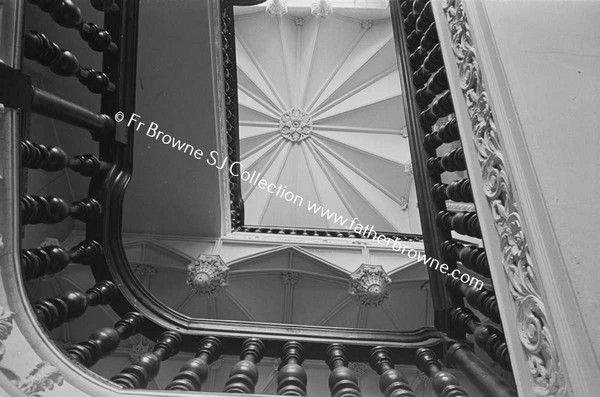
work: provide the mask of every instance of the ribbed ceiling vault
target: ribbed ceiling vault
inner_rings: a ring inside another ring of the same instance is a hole
[[[256,185],[243,182],[242,188],[245,205],[245,224],[253,225],[324,228],[340,228],[332,219],[328,220],[307,211],[307,201],[316,202],[346,218],[357,217],[363,225],[368,224],[380,231],[409,232],[419,229],[410,225],[411,192],[412,176],[403,171],[410,162],[408,143],[403,134],[405,123],[389,10],[336,9],[329,18],[314,18],[308,8],[290,8],[288,13],[280,17],[271,16],[264,11],[264,7],[252,7],[252,11],[244,10],[236,16],[236,35],[240,120],[241,163],[251,174],[255,171],[270,184],[280,185],[303,198],[303,205],[294,205]]]

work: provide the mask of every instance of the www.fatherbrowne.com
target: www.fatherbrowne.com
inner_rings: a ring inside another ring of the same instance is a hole
[[[483,281],[466,273],[462,273],[459,269],[454,269],[449,273],[450,267],[444,263],[440,264],[438,260],[427,256],[414,249],[403,244],[397,237],[393,240],[385,235],[376,233],[372,225],[362,225],[357,218],[349,219],[325,208],[321,205],[308,200],[306,206],[307,210],[337,224],[342,227],[371,239],[379,244],[406,255],[411,259],[416,259],[426,265],[442,273],[480,290],[484,285]],[[244,165],[240,161],[229,162],[228,156],[221,160],[218,151],[212,150],[206,159],[206,163],[221,170],[227,166],[230,173],[234,176],[239,176],[242,180],[300,207],[304,205],[304,197],[287,190],[287,186],[270,183],[261,177],[260,172],[255,171],[251,172],[244,170]],[[151,122],[144,130],[147,137],[153,139],[184,153],[197,160],[202,160],[204,156],[204,151],[159,130],[157,123]],[[127,126],[135,125],[135,131],[139,131],[146,124],[140,120],[140,115],[132,113],[128,121]],[[117,112],[114,118],[118,123],[125,119],[123,112]]]

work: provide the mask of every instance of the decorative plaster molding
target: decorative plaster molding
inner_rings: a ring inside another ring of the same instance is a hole
[[[476,212],[475,204],[473,203],[457,202],[451,200],[447,200],[445,203],[446,207],[447,210],[453,212]]]
[[[56,238],[54,238],[46,237],[40,244],[39,246],[41,247],[54,246],[61,246],[60,241]]]
[[[361,23],[361,27],[363,30],[367,30],[371,29],[373,25],[373,21],[371,20],[362,20]]]
[[[143,277],[147,276],[149,277],[154,275],[157,273],[157,269],[153,266],[145,264],[135,264],[133,268],[134,272],[138,278],[138,279],[142,279]]]
[[[412,178],[414,174],[413,173],[413,169],[412,162],[408,162],[410,163],[405,164],[404,172]]]
[[[41,393],[47,390],[53,390],[55,386],[60,386],[63,384],[64,378],[62,374],[58,370],[58,369],[46,362],[39,362],[36,366],[29,374],[23,382],[18,385],[19,388],[26,396],[37,397],[43,396]]]
[[[297,272],[289,271],[285,271],[287,272],[282,272],[281,275],[282,280],[285,285],[295,285],[297,282],[299,278],[299,274]]]
[[[408,131],[406,126],[405,126],[400,129],[400,136],[404,138],[408,138]]]
[[[560,360],[559,347],[554,340],[555,331],[549,321],[545,304],[546,299],[539,285],[538,269],[532,258],[519,211],[519,200],[507,173],[507,164],[492,110],[489,103],[476,50],[471,35],[469,23],[462,0],[445,0],[443,6],[451,36],[452,47],[460,75],[459,81],[470,117],[474,136],[474,144],[479,155],[478,159],[481,169],[484,191],[491,209],[496,230],[500,239],[503,256],[502,263],[515,309],[520,341],[529,365],[529,372],[533,385],[534,393],[539,396],[567,396],[571,394],[566,384],[566,378]],[[494,280],[497,284],[502,281]]]
[[[369,365],[365,363],[355,362],[351,362],[348,364],[348,368],[353,371],[358,379],[359,379],[365,375],[369,368]]]
[[[129,353],[129,359],[131,363],[137,360],[141,356],[146,353],[150,351],[153,344],[153,342],[143,336],[138,335],[136,340],[131,347],[131,351]]]
[[[294,22],[296,26],[301,27],[302,27],[305,21],[305,19],[304,17],[300,17],[296,16],[295,18],[294,16]]]
[[[350,275],[350,280],[349,291],[350,295],[354,296],[362,306],[368,306],[377,307],[390,296],[389,286],[391,279],[381,265],[376,265],[362,264],[357,270]]]
[[[0,305],[0,362],[5,354],[6,348],[4,342],[8,337],[12,331],[13,325],[13,321],[15,314],[9,311],[5,310],[6,309]]]
[[[333,8],[330,0],[316,0],[311,7],[311,14],[317,18],[325,18],[329,16],[333,13]]]
[[[405,211],[408,209],[409,203],[407,198],[403,196],[399,198],[399,205],[402,210]]]
[[[276,17],[280,17],[284,15],[288,12],[287,1],[288,0],[271,0],[270,2],[265,9],[266,13]]]
[[[312,118],[304,112],[298,108],[294,107],[281,115],[279,126],[282,137],[295,143],[299,142],[308,138],[312,133]]]
[[[200,255],[196,261],[188,265],[188,273],[187,283],[194,293],[210,296],[214,296],[219,292],[221,288],[228,286],[229,268],[219,255]]]

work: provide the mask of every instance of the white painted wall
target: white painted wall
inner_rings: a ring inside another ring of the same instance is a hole
[[[569,276],[563,283],[571,283],[576,294],[597,359],[600,355],[600,297],[597,292],[600,276],[598,269],[600,220],[600,211],[596,202],[600,192],[600,182],[597,176],[600,169],[600,136],[598,129],[600,117],[600,27],[597,22],[600,15],[600,1],[533,1],[521,2],[492,0],[484,3],[522,127],[527,145],[552,223]]]

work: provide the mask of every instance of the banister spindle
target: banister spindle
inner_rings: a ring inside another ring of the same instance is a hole
[[[449,115],[454,112],[454,107],[450,91],[448,91],[441,96],[434,102],[430,105],[428,109],[422,112],[419,117],[419,121],[421,125],[425,131],[430,131],[432,126],[441,118]]]
[[[136,312],[130,312],[115,324],[114,328],[103,328],[91,334],[88,340],[68,347],[67,351],[72,359],[77,362],[88,368],[97,363],[100,359],[105,357],[114,351],[118,346],[121,340],[126,339],[140,332],[144,319],[142,315]]]
[[[261,340],[256,338],[249,338],[244,341],[239,361],[235,364],[231,371],[228,379],[225,385],[224,392],[229,393],[245,393],[250,394],[254,393],[255,387],[258,380],[258,370],[256,364],[262,359],[265,346]]]
[[[452,277],[447,277],[447,284],[453,292],[459,293],[464,296],[469,304],[473,307],[496,323],[501,323],[498,304],[495,295],[489,290],[487,288],[477,289],[460,281],[459,279],[455,279]]]
[[[69,217],[79,220],[83,222],[88,222],[98,219],[102,212],[102,205],[92,198],[86,198],[69,204],[64,200],[60,198],[49,196],[37,196],[21,195],[21,199],[20,203],[22,224],[39,224],[37,223],[52,224],[58,223]]]
[[[391,358],[391,353],[389,348],[379,346],[374,348],[370,352],[370,358],[369,362],[371,367],[380,375],[379,387],[384,397],[415,397],[414,393],[410,387],[408,381],[402,373],[394,368],[394,364]]]
[[[24,140],[20,142],[21,162],[23,167],[34,169],[40,169],[50,172],[59,171],[68,167],[84,176],[94,176],[94,175],[107,172],[110,168],[112,164],[99,160],[96,156],[89,154],[75,156],[70,158],[61,148],[54,146],[48,146]]]
[[[182,365],[178,373],[166,388],[166,390],[189,391],[200,391],[203,384],[207,378],[210,364],[220,356],[221,341],[213,336],[209,336],[202,339],[200,343],[200,347],[197,351],[195,357],[189,360]]]
[[[96,284],[84,293],[77,291],[68,291],[64,293],[60,297],[41,300],[34,303],[33,306],[39,321],[49,330],[56,328],[68,321],[81,317],[90,306],[105,305],[109,303],[118,294],[118,290],[115,284],[110,281],[104,280]]]
[[[149,382],[156,377],[160,369],[160,362],[165,360],[172,356],[176,355],[179,351],[182,340],[178,333],[170,331],[166,331],[161,334],[154,347],[152,352],[144,353],[129,366],[124,369],[118,374],[111,378],[112,381],[126,388],[133,389],[146,388]]]
[[[362,397],[358,384],[358,381],[356,375],[352,370],[348,368],[347,349],[344,345],[338,344],[332,344],[327,347],[326,352],[326,362],[331,371],[328,382],[331,393],[331,397]]]
[[[0,91],[0,101],[6,107],[28,111],[68,123],[75,126],[87,129],[91,132],[94,139],[98,140],[114,132],[115,122],[109,115],[95,113],[73,102],[68,101],[32,85],[31,77],[0,62],[0,85],[7,88]]]
[[[23,272],[25,279],[29,280],[46,275],[54,274],[62,270],[70,263],[80,263],[85,265],[90,263],[102,254],[102,246],[97,242],[93,240],[86,240],[69,250],[67,250],[59,246],[49,246],[41,248],[22,250],[21,257]]]
[[[451,316],[454,326],[470,334],[474,335],[477,345],[481,348],[495,361],[501,365],[501,367],[508,371],[512,371],[511,366],[509,353],[504,334],[497,328],[491,325],[483,325],[478,317],[469,309],[465,307],[451,309]]]
[[[452,150],[441,157],[433,157],[428,159],[427,164],[427,168],[430,174],[435,177],[440,174],[447,171],[449,172],[460,171],[466,170],[466,165],[463,148],[461,147]]]
[[[425,348],[419,348],[416,353],[416,364],[418,369],[424,373],[430,378],[432,378],[432,386],[435,392],[438,397],[468,397],[467,393],[461,388],[458,381],[455,376],[448,372],[443,370],[435,354],[432,350]]]
[[[448,230],[455,230],[457,233],[477,238],[482,238],[477,212],[462,212],[454,213],[446,210],[444,211],[440,211],[436,216],[436,221],[438,222],[439,226]]]
[[[417,89],[421,89],[427,82],[431,75],[441,68],[443,65],[443,57],[440,44],[438,42],[428,54],[425,58],[422,64],[413,74],[413,83]]]
[[[442,243],[441,247],[446,259],[453,262],[460,261],[465,267],[478,273],[489,279],[491,275],[486,253],[483,247],[472,246],[464,245],[455,241],[448,240]]]
[[[116,88],[106,75],[102,72],[87,68],[82,68],[79,63],[77,57],[70,52],[62,49],[58,45],[47,38],[44,34],[34,31],[30,31],[25,34],[24,39],[24,57],[31,60],[34,60],[43,65],[49,67],[52,72],[60,76],[77,76],[80,82],[88,88],[92,93],[114,92]]]
[[[306,396],[307,390],[307,377],[306,372],[301,365],[304,360],[304,348],[299,342],[291,341],[284,344],[282,359],[277,378],[277,394],[291,396]]]
[[[477,388],[481,393],[487,397],[518,397],[516,390],[506,383],[507,382],[498,375],[491,369],[478,357],[477,357],[469,346],[463,343],[455,343],[448,349],[448,358],[451,365],[461,370],[467,377]]]
[[[121,9],[120,8],[116,3],[114,0],[91,0],[90,2],[95,9],[102,12],[117,12]]]
[[[36,5],[44,11],[50,14],[53,20],[63,27],[78,30],[82,39],[87,42],[90,47],[95,51],[102,52],[104,51],[117,52],[119,48],[112,41],[110,34],[105,30],[92,23],[85,22],[82,16],[81,9],[71,0],[29,0],[30,3]]]

